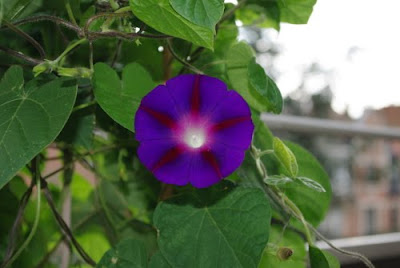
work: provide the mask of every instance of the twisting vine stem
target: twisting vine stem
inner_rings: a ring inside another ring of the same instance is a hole
[[[38,225],[40,217],[41,203],[41,183],[39,167],[40,161],[40,157],[38,156],[34,158],[35,165],[34,170],[34,174],[32,174],[32,180],[36,182],[37,196],[36,209],[34,221],[32,228],[28,236],[21,246],[18,249],[15,254],[13,254],[11,258],[2,265],[2,267],[6,268],[10,266],[19,256],[25,249],[28,245],[32,239],[36,232]]]
[[[310,246],[314,245],[310,230],[319,238],[324,241],[334,250],[342,254],[344,254],[353,258],[356,258],[363,262],[368,268],[376,268],[366,257],[359,253],[349,251],[341,249],[335,246],[312,226],[311,224],[306,221],[302,213],[298,207],[283,193],[275,186],[267,186],[263,184],[263,188],[266,192],[266,194],[272,198],[282,209],[302,222],[305,230],[305,234],[307,242]],[[268,177],[267,171],[265,167],[260,158],[260,155],[262,155],[262,151],[257,148],[252,144],[251,150],[251,154],[256,161],[257,169],[263,180]]]
[[[70,241],[74,246],[75,248],[86,263],[93,267],[97,264],[96,263],[86,252],[75,238],[72,232],[61,216],[58,212],[55,206],[51,193],[48,188],[47,185],[46,181],[42,180],[43,184],[43,188],[44,194],[56,220],[60,227],[63,232]]]
[[[337,247],[326,238],[315,228],[310,224],[308,222],[309,227],[317,237],[329,245],[330,247],[338,252],[348,256],[356,258],[363,262],[368,268],[375,268],[375,267],[369,259],[363,255],[359,253],[346,250],[342,249]]]
[[[314,245],[314,242],[308,227],[308,225],[302,213],[295,203],[293,202],[283,193],[276,187],[274,186],[270,186],[270,187],[281,199],[283,204],[286,205],[286,210],[287,210],[293,215],[301,221],[304,227],[305,233],[306,238],[308,243],[310,246]],[[251,153],[256,162],[256,165],[260,175],[264,179],[268,177],[267,171],[265,167],[260,158],[262,154],[260,150],[253,145],[252,145],[251,149],[253,149]]]
[[[46,54],[42,46],[33,38],[32,37],[21,30],[17,28],[17,27],[5,20],[3,20],[3,23],[10,29],[33,45],[33,46],[39,52],[41,60],[45,59],[46,58]]]
[[[172,41],[171,39],[167,39],[167,42],[168,48],[171,53],[177,61],[181,63],[185,67],[191,71],[198,74],[205,74],[200,70],[198,69],[194,66],[190,64],[186,61],[180,58],[174,50],[172,45]]]

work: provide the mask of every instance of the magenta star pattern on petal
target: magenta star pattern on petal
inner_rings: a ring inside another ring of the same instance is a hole
[[[228,90],[224,82],[218,79],[203,75],[185,74],[166,81],[166,85],[159,85],[143,98],[135,117],[135,128],[136,138],[140,143],[138,150],[138,156],[141,161],[155,176],[159,180],[167,184],[184,185],[191,183],[194,187],[201,188],[211,186],[232,173],[239,167],[251,142],[254,128],[251,118],[251,113],[248,105],[236,91]]]

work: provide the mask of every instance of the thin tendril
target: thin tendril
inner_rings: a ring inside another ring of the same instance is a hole
[[[40,217],[41,203],[41,183],[39,167],[39,157],[36,157],[36,161],[35,174],[36,185],[37,191],[37,196],[36,209],[34,221],[31,231],[28,236],[27,238],[21,246],[9,261],[9,262],[5,264],[4,268],[9,267],[19,256],[25,249],[28,245],[32,239],[36,232],[38,225]]]

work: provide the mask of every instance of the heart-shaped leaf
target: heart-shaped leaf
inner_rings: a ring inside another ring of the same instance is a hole
[[[213,48],[214,31],[213,30],[196,24],[186,19],[175,11],[168,0],[130,0],[130,4],[133,14],[148,25],[160,32],[169,35],[181,38],[200,46],[208,48],[212,50]]]
[[[21,67],[14,66],[8,69],[1,81],[0,88],[0,188],[4,186],[18,171],[36,155],[40,152],[56,138],[65,124],[72,110],[75,100],[77,92],[75,80],[58,78],[44,84],[36,80],[32,80],[24,86],[23,72]]]
[[[118,123],[129,130],[133,131],[135,113],[139,106],[141,99],[151,90],[156,86],[148,72],[140,65],[136,63],[129,64],[123,69],[121,81],[116,71],[109,66],[103,63],[97,63],[94,67],[94,75],[93,80],[95,97],[98,103],[107,114]]]
[[[195,24],[209,28],[215,31],[216,24],[219,20],[223,14],[224,10],[224,0],[170,0],[171,6],[182,16]]]
[[[154,223],[159,232],[158,243],[161,252],[167,262],[173,267],[221,267],[244,267],[249,268],[257,266],[264,248],[268,241],[271,215],[271,211],[269,203],[263,192],[257,188],[234,187],[231,183],[225,182],[209,188],[195,190],[160,203],[156,209],[154,216]]]
[[[147,267],[147,254],[146,249],[143,243],[137,240],[131,239],[123,240],[114,248],[107,251],[101,259],[97,266],[97,267],[102,268],[143,268]]]

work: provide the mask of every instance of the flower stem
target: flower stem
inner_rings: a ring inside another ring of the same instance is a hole
[[[87,39],[85,38],[74,41],[59,55],[59,57],[53,61],[57,63],[59,62],[73,49],[79,45],[87,41]]]
[[[310,231],[308,227],[308,224],[304,217],[302,213],[295,203],[289,199],[286,195],[279,191],[280,190],[276,187],[273,187],[274,191],[278,191],[278,195],[282,198],[284,202],[298,218],[299,218],[303,225],[304,226],[306,238],[309,245],[312,246],[314,245],[313,239],[311,235]]]
[[[179,56],[174,50],[172,46],[172,42],[171,39],[167,39],[167,42],[169,50],[176,60],[181,63],[185,67],[191,71],[198,74],[205,74],[200,70],[198,69],[194,66],[190,64],[186,61],[180,58]]]
[[[305,231],[305,235],[308,243],[311,247],[314,243],[311,234],[308,227],[308,224],[299,208],[298,208],[294,202],[293,202],[283,193],[275,186],[269,186],[272,191],[282,199],[281,205],[284,205],[286,210],[287,210],[297,218],[301,221],[304,226]],[[257,168],[262,178],[264,179],[268,178],[267,170],[265,166],[262,162],[260,158],[261,156],[266,154],[265,152],[271,153],[272,150],[261,151],[261,150],[257,148],[253,143],[251,149],[251,153],[256,163]]]
[[[73,113],[86,108],[94,105],[98,103],[96,102],[98,101],[94,100],[86,103],[84,103],[73,108],[72,113]]]

